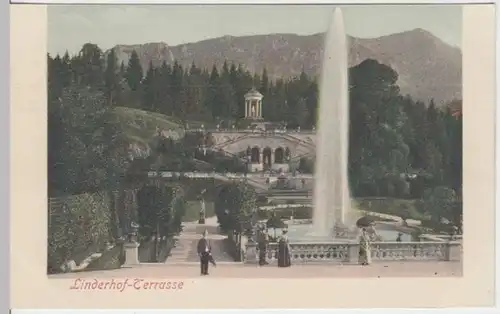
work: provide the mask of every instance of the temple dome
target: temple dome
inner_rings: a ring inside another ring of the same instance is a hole
[[[257,89],[253,88],[251,90],[244,95],[245,99],[251,99],[249,98],[256,99],[262,99],[263,97],[263,96]]]

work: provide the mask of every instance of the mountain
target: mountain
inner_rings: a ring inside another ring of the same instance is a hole
[[[251,72],[261,73],[265,66],[271,78],[298,76],[303,68],[308,75],[317,75],[320,69],[323,51],[324,33],[305,36],[290,34],[279,34],[244,36],[237,37],[227,36],[174,46],[163,43],[150,43],[139,45],[119,45],[114,47],[119,61],[127,64],[130,55],[134,49],[138,54],[145,71],[150,61],[157,67],[164,61],[171,62],[176,60],[184,66],[190,66],[193,60],[197,66],[211,68],[214,63],[221,65],[226,60],[242,65]],[[462,98],[462,54],[460,49],[447,44],[429,32],[421,29],[414,30],[370,39],[349,37],[349,64],[353,67],[369,57],[394,68],[399,74],[398,83],[403,94],[410,94],[413,98],[427,102],[432,98],[438,104]]]

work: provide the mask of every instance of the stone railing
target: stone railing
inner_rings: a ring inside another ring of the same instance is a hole
[[[372,261],[459,261],[461,258],[461,244],[458,242],[372,242],[371,249]],[[360,247],[358,243],[351,243],[290,243],[292,263],[322,263],[329,262],[343,264],[353,264],[358,262],[359,252]],[[247,244],[245,263],[257,263],[259,258],[258,246],[254,243]],[[266,260],[271,264],[277,262],[278,252],[278,247],[277,243],[271,243],[268,247]]]
[[[301,129],[302,130],[294,129],[269,129],[265,130],[257,128],[255,129],[249,129],[227,128],[191,128],[184,131],[187,132],[204,132],[209,133],[207,132],[214,133],[263,133],[288,134],[316,134],[316,130],[312,129],[307,130]]]

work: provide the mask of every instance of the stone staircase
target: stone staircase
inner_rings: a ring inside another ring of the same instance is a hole
[[[195,264],[199,263],[199,258],[197,252],[197,244],[203,233],[206,229],[208,232],[208,239],[212,247],[212,255],[217,263],[236,263],[233,259],[225,250],[224,239],[227,238],[223,235],[218,234],[218,225],[216,217],[208,217],[204,225],[201,225],[196,222],[189,222],[184,224],[184,230],[177,238],[177,245],[171,250],[170,254],[165,263],[168,264]]]
[[[258,192],[262,191],[266,191],[270,188],[269,187],[265,182],[265,178],[261,183],[260,180],[255,178],[247,177],[246,179],[249,184],[254,187],[257,191]],[[222,174],[215,174],[214,178],[218,180],[225,181],[225,182],[229,181],[233,181],[234,179],[229,178],[226,176]]]

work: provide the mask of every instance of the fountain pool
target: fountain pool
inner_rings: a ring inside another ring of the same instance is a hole
[[[340,243],[345,242],[358,241],[354,238],[352,239],[341,238],[337,237],[333,238],[331,236],[319,237],[316,235],[311,236],[311,232],[313,229],[313,225],[309,224],[289,224],[287,229],[288,231],[288,236],[291,243],[296,243],[305,242],[312,243],[316,242],[321,243],[329,243],[336,242]],[[383,225],[377,225],[375,228],[377,233],[382,239],[385,242],[392,242],[396,241],[399,231],[393,229]],[[402,232],[402,238],[401,238],[403,242],[411,242],[412,238],[411,234],[405,233]],[[281,234],[280,230],[277,234]]]

